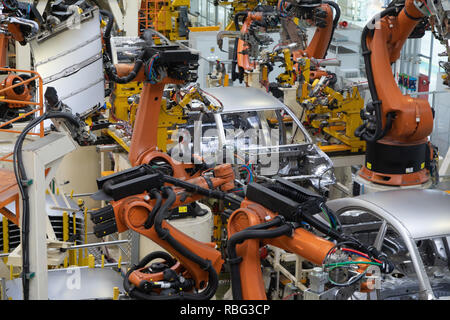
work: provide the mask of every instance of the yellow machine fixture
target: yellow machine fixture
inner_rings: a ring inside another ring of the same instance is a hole
[[[113,92],[110,98],[111,105],[110,112],[110,121],[114,122],[122,120],[132,123],[134,122],[135,112],[133,109],[133,104],[129,102],[129,98],[134,95],[138,95],[142,90],[142,83],[135,82],[131,82],[126,84],[116,84]]]
[[[171,106],[165,98],[162,101],[159,119],[159,124],[157,129],[158,147],[161,151],[166,152],[167,150],[167,144],[172,143],[169,139],[171,133],[170,128],[174,127],[175,124],[180,124],[185,123],[183,109],[180,105]],[[138,103],[134,100],[131,104],[127,104],[127,107],[120,108],[122,111],[121,115],[123,116],[116,126],[120,127],[125,126],[132,128],[136,115]],[[131,130],[120,130],[120,133],[110,128],[105,131],[111,137],[123,148],[129,153],[129,143],[131,140]]]
[[[233,18],[236,13],[244,11],[251,11],[259,5],[276,6],[278,1],[279,0],[268,0],[262,1],[252,0],[244,1],[240,0],[228,1],[215,0],[214,3],[215,6],[219,5],[222,6],[231,7],[230,21],[228,25],[226,26],[225,30],[228,31],[232,30],[236,30]]]
[[[354,132],[362,123],[360,112],[364,106],[364,101],[361,96],[357,87],[352,87],[342,92],[338,92],[323,84],[323,77],[321,80],[317,79],[312,84],[309,97],[300,102],[305,111],[307,124],[318,130],[319,133],[324,133],[338,140],[342,143],[326,145],[320,146],[323,151],[328,152],[346,151],[355,152],[360,152],[365,151],[366,143],[355,136]]]
[[[302,115],[300,121],[306,119],[306,123],[313,132],[313,135],[324,134],[326,138],[330,138],[330,142],[325,144],[321,141],[319,145],[322,150],[328,153],[345,151],[356,152],[361,152],[365,151],[366,143],[354,135],[356,130],[362,123],[360,113],[364,106],[364,101],[361,96],[357,87],[351,87],[339,92],[332,89],[329,85],[330,74],[323,70],[311,70],[311,59],[305,58],[294,61],[289,48],[281,48],[268,54],[264,60],[269,63],[262,64],[261,81],[262,84],[267,78],[264,71],[267,71],[268,64],[274,65],[275,62],[282,62],[282,67],[284,67],[284,72],[279,75],[276,80],[280,87],[291,87],[297,84],[297,101],[303,109]],[[322,75],[320,78],[316,79],[311,83],[313,73],[315,77]]]
[[[185,89],[176,89],[169,91],[169,97],[166,97],[162,100],[157,131],[157,144],[160,151],[167,152],[167,145],[171,143],[170,137],[172,133],[172,130],[176,129],[176,125],[186,123],[185,114],[186,110],[192,110],[192,102],[197,101],[201,102],[205,109],[215,112],[221,111],[221,107],[213,104],[207,99],[198,85],[193,85]],[[128,99],[133,95],[139,94],[142,88],[142,84],[133,83],[123,85],[117,85],[114,95],[113,103],[110,106],[112,118],[110,118],[111,122],[117,122],[117,128],[125,127],[123,130],[114,130],[110,128],[105,131],[110,136],[128,152],[131,139],[132,129],[135,120],[138,107],[138,99]]]
[[[276,79],[278,83],[282,85],[287,85],[293,86],[296,80],[296,75],[294,69],[294,65],[291,52],[288,48],[282,50],[282,52],[284,63],[283,61],[284,69],[285,71],[279,75]]]
[[[188,13],[190,5],[190,0],[181,0],[165,1],[165,2],[154,0],[142,0],[141,4],[141,8],[139,12],[139,33],[148,28],[152,28],[163,34],[171,40],[185,40],[188,38],[189,26]]]

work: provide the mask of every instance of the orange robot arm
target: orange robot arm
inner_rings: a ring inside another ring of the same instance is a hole
[[[297,50],[293,52],[294,61],[297,61],[297,59],[305,57],[309,58],[324,59],[328,50],[331,40],[333,36],[336,25],[340,15],[339,7],[336,6],[336,15],[333,19],[333,12],[332,8],[330,4],[324,3],[320,7],[326,14],[324,21],[326,25],[323,27],[317,27],[313,37],[310,42],[308,46],[305,50]]]
[[[186,166],[175,161],[167,154],[157,151],[157,129],[162,96],[165,84],[182,84],[189,81],[195,81],[190,71],[196,69],[198,56],[172,45],[155,46],[149,41],[149,46],[140,54],[134,65],[108,65],[107,72],[110,80],[120,83],[126,83],[133,80],[144,82],[144,87],[142,92],[134,126],[129,158],[133,166],[142,165],[99,180],[99,188],[103,190],[101,194],[110,194],[117,187],[121,190],[120,194],[113,193],[111,205],[93,213],[91,219],[97,224],[93,231],[100,237],[116,231],[121,232],[131,229],[154,241],[178,259],[178,263],[171,268],[183,273],[183,277],[190,280],[193,286],[185,292],[185,298],[200,299],[209,299],[214,294],[218,279],[217,275],[223,263],[221,256],[212,243],[203,243],[191,238],[164,221],[171,209],[197,201],[206,196],[225,198],[225,192],[234,188],[234,174],[230,165],[217,166],[214,170],[214,176],[196,174],[191,175],[186,172]],[[163,275],[159,273],[148,273],[133,269],[127,276],[127,284],[155,286]],[[171,167],[167,175],[161,173],[165,170],[155,172],[154,168],[157,164],[149,164],[155,159]],[[147,295],[138,290],[135,297],[158,299],[156,297]],[[191,294],[192,289],[206,289],[200,294]],[[222,191],[215,191],[219,186]],[[129,292],[134,290],[129,286]],[[179,294],[172,297],[179,298]]]
[[[285,0],[279,0],[278,5],[282,21],[282,40],[285,45],[292,43],[297,43],[298,49],[293,51],[292,55],[295,65],[295,69],[299,70],[300,68],[297,63],[298,59],[305,58],[321,60],[325,58],[340,18],[340,8],[337,3],[330,1],[316,1],[315,7],[308,4],[303,8],[301,3],[293,2],[289,2]],[[300,9],[292,12],[297,15],[301,13],[297,18],[304,19],[310,23],[317,26],[316,30],[313,37],[305,49],[304,38],[298,36],[298,27],[290,16],[291,7],[295,7],[299,5]],[[317,79],[328,75],[327,71],[311,69],[310,79]]]
[[[175,176],[181,178],[187,178],[188,176],[184,169],[193,165],[183,165],[178,163],[165,154],[157,151],[157,129],[159,121],[159,116],[165,84],[183,84],[189,81],[195,81],[197,78],[189,71],[197,68],[198,55],[194,54],[189,51],[171,47],[169,51],[163,46],[161,50],[156,46],[151,46],[152,55],[148,54],[144,51],[134,64],[119,64],[114,66],[110,65],[107,69],[109,80],[121,83],[126,83],[132,81],[136,81],[144,83],[134,125],[132,138],[129,155],[130,163],[134,166],[142,164],[148,164],[153,159],[158,158],[162,158],[172,165],[175,172]],[[167,75],[159,79],[154,79],[154,74],[159,72],[163,67]],[[169,54],[168,60],[164,57]]]
[[[261,34],[260,38],[255,35],[255,27],[267,27],[270,25],[274,25],[278,22],[276,13],[273,11],[262,12],[258,11],[256,12],[240,12],[235,15],[235,22],[236,28],[239,28],[239,18],[243,15],[243,23],[240,29],[240,35],[238,39],[236,39],[235,58],[239,71],[239,75],[235,74],[234,68],[236,67],[233,63],[233,80],[239,79],[242,80],[244,70],[245,71],[253,71],[256,67],[256,61],[251,62],[249,57],[259,54],[258,49],[260,44],[273,41],[271,39]],[[258,48],[252,48],[252,46],[258,46]]]
[[[236,254],[239,258],[239,274],[240,284],[233,282],[233,295],[235,299],[252,300],[266,300],[266,296],[264,283],[261,270],[260,251],[261,244],[269,244],[283,249],[289,252],[297,254],[310,261],[316,264],[321,265],[327,254],[333,247],[334,243],[319,237],[304,229],[300,228],[294,229],[285,224],[284,226],[271,229],[264,231],[268,234],[273,233],[275,237],[261,239],[257,238],[245,240],[243,243],[236,246]],[[249,227],[260,225],[266,221],[277,221],[275,214],[261,205],[245,199],[240,208],[234,212],[229,219],[228,230],[229,242],[234,240],[233,236],[239,232],[249,231]],[[240,285],[242,292],[239,292],[238,285]],[[229,243],[228,249],[234,244]],[[232,273],[232,277],[237,278]]]
[[[324,204],[320,204],[323,199],[289,182],[280,179],[274,184],[264,186],[253,183],[248,186],[246,198],[241,205],[229,218],[228,225],[227,257],[231,272],[233,295],[234,299],[245,299],[256,300],[267,299],[261,269],[261,260],[259,250],[262,245],[271,245],[296,254],[317,265],[323,265],[339,244],[347,243],[358,250],[362,250],[370,253],[365,260],[367,262],[374,257],[381,257],[380,253],[372,249],[367,248],[356,240],[322,224],[313,216]],[[338,244],[322,238],[301,227],[298,223],[301,219],[322,233],[327,235],[336,240]],[[377,260],[385,273],[393,271],[393,265],[388,261]],[[296,201],[303,201],[302,205]]]
[[[413,0],[408,0],[401,12],[396,17],[388,15],[380,20],[379,24],[379,28],[375,29],[372,36],[367,36],[367,47],[372,53],[370,59],[370,63],[372,67],[374,85],[378,96],[378,100],[382,101],[382,114],[395,113],[395,121],[393,121],[391,130],[387,132],[384,138],[393,142],[414,143],[426,141],[427,136],[431,133],[433,125],[433,118],[430,106],[427,100],[412,97],[402,94],[392,74],[391,64],[398,60],[402,48],[405,42],[416,26],[423,15],[415,6]],[[386,116],[382,116],[382,127],[386,126]]]
[[[237,63],[240,68],[246,71],[253,71],[256,66],[255,62],[250,62],[249,53],[250,47],[248,42],[245,38],[249,37],[250,30],[251,26],[254,21],[262,21],[263,17],[263,12],[254,12],[256,13],[249,12],[246,17],[242,26],[240,30],[241,35],[238,41],[237,54]]]
[[[185,82],[166,77],[159,82],[152,84],[148,80],[142,66],[135,76],[133,81],[144,82],[143,89],[140,96],[140,100],[136,116],[133,132],[129,155],[130,163],[134,166],[150,162],[145,155],[157,151],[157,130],[159,119],[159,115],[163,93],[166,84],[181,84]],[[135,65],[124,64],[120,64],[115,66],[117,77],[122,78],[129,76],[133,71]]]
[[[429,178],[428,165],[431,151],[427,141],[433,127],[433,115],[430,105],[427,100],[412,97],[408,95],[403,95],[393,76],[391,64],[399,58],[401,49],[408,38],[424,16],[417,6],[425,5],[425,1],[406,0],[403,8],[390,7],[385,10],[366,26],[363,31],[361,41],[369,87],[373,101],[366,108],[367,113],[363,114],[364,124],[358,128],[355,134],[368,142],[366,157],[366,166],[361,170],[360,175],[367,180],[388,185],[411,185],[425,183]]]
[[[234,188],[234,173],[230,165],[222,165],[214,168],[213,175],[197,177],[189,180],[182,180],[167,176],[149,166],[144,165],[107,177],[98,180],[101,192],[111,197],[110,205],[91,214],[91,219],[95,223],[94,232],[99,237],[115,232],[123,232],[130,229],[152,240],[170,253],[178,261],[172,268],[183,273],[183,277],[192,282],[192,287],[184,293],[184,297],[193,299],[201,297],[205,299],[211,298],[215,291],[218,281],[217,275],[220,271],[223,263],[220,252],[216,250],[214,243],[203,243],[192,238],[180,231],[164,220],[169,217],[170,210],[199,200],[206,196],[224,199],[226,192]],[[162,274],[150,273],[144,270],[145,262],[141,268],[132,270],[127,276],[127,285],[139,287],[161,281]],[[193,287],[199,290],[207,288],[201,295],[191,294]],[[141,293],[137,293],[137,297],[147,297]]]

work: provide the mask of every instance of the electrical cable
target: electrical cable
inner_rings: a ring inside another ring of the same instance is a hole
[[[148,79],[150,83],[154,84],[158,82],[158,80],[155,75],[155,73],[153,69],[154,61],[158,59],[159,57],[159,53],[154,54],[150,60],[148,70]]]
[[[330,268],[328,271],[328,281],[335,286],[340,287],[347,287],[356,283],[360,280],[366,275],[367,271],[366,271],[359,273],[348,280],[347,282],[343,283],[338,283],[331,279],[330,272],[338,268],[350,268],[347,266],[337,266]]]
[[[106,51],[109,61],[105,68],[106,73],[108,76],[109,80],[121,84],[125,84],[133,81],[144,64],[144,58],[146,55],[146,50],[143,50],[140,54],[136,59],[133,70],[127,76],[121,77],[117,76],[117,71],[115,67],[112,63],[111,35],[111,33],[114,21],[114,16],[109,12],[105,10],[101,10],[100,13],[108,17],[108,23],[103,37],[105,42]]]
[[[22,199],[22,220],[21,224],[22,228],[21,232],[22,238],[22,275],[23,297],[24,300],[29,300],[29,280],[34,275],[30,272],[29,249],[29,203],[28,186],[32,184],[33,180],[28,180],[23,162],[22,147],[27,134],[40,123],[46,119],[59,118],[65,119],[73,123],[74,125],[79,126],[79,123],[76,117],[69,113],[59,112],[49,112],[31,121],[23,130],[19,135],[14,146],[13,157],[13,166],[16,179]]]
[[[160,193],[157,189],[152,189],[150,192],[150,193],[156,200],[156,201],[151,212],[150,212],[148,217],[145,223],[144,224],[144,228],[149,229],[153,226],[155,217],[161,206],[162,202],[162,197]]]
[[[207,300],[213,297],[218,287],[218,276],[210,261],[202,258],[193,252],[192,252],[185,247],[174,238],[170,234],[169,230],[162,227],[162,223],[168,213],[170,214],[169,209],[176,200],[176,193],[169,187],[163,187],[162,191],[166,193],[167,199],[156,214],[154,226],[155,226],[155,230],[159,237],[169,243],[178,253],[197,264],[204,270],[206,270],[209,274],[207,288],[200,293],[196,294],[188,293],[184,293],[179,297],[194,300]]]
[[[240,17],[243,17],[243,19],[241,20],[245,21],[248,15],[248,13],[247,11],[243,11],[235,14],[234,19],[234,20],[236,31],[240,31],[239,20]]]
[[[169,264],[169,267],[173,266],[176,262],[176,260],[170,256],[167,252],[155,251],[145,256],[138,264],[131,267],[125,275],[123,285],[125,290],[131,297],[142,300],[179,300],[179,297],[173,296],[163,296],[163,299],[158,299],[158,295],[153,295],[144,293],[139,291],[138,288],[134,287],[129,280],[131,273],[139,269],[143,268],[149,263],[153,260],[158,258],[163,259]]]
[[[358,255],[367,259],[371,259],[368,255],[353,249],[345,248],[341,248],[342,251],[350,252],[354,254]],[[382,261],[381,261],[377,259],[372,259],[376,262],[382,264]]]
[[[112,13],[106,10],[101,9],[99,12],[103,15],[108,17],[108,21],[107,24],[103,37],[105,41],[105,45],[107,53],[110,59],[112,60],[112,55],[111,40],[111,34],[114,23],[114,17]]]
[[[390,113],[388,113],[384,129],[382,129],[382,118],[381,101],[379,101],[378,94],[374,82],[372,65],[371,60],[371,52],[368,47],[367,42],[367,38],[369,34],[374,32],[373,28],[367,24],[364,28],[361,37],[361,45],[365,66],[369,89],[372,99],[372,105],[375,112],[375,123],[376,125],[375,132],[371,133],[367,132],[367,123],[365,123],[356,129],[355,134],[357,136],[368,142],[374,142],[382,138],[390,130],[394,116]],[[397,7],[391,7],[383,11],[369,22],[373,25],[377,21],[374,19],[381,19],[389,15],[393,15],[397,13]]]
[[[227,262],[229,263],[232,282],[232,292],[234,300],[242,300],[242,289],[239,264],[242,258],[237,255],[236,249],[236,245],[250,239],[264,239],[275,238],[284,235],[290,235],[293,229],[292,225],[282,224],[284,220],[280,218],[281,219],[274,219],[266,223],[249,227],[232,235],[227,242]],[[280,225],[281,223],[282,225],[273,229],[268,229],[268,228]]]
[[[340,266],[351,265],[356,265],[360,264],[373,265],[382,266],[382,263],[373,262],[369,261],[345,261],[343,262],[333,263],[323,265],[326,267]]]
[[[333,22],[333,27],[330,39],[328,44],[327,49],[325,52],[324,58],[326,58],[328,51],[330,46],[336,29],[340,19],[341,13],[340,7],[339,6],[336,2],[330,1],[323,1],[324,4],[327,4],[335,9],[335,12]]]
[[[19,5],[17,1],[15,0],[3,0],[1,1],[5,8],[12,11],[17,11],[19,9]],[[11,2],[10,4],[6,4],[9,2]]]

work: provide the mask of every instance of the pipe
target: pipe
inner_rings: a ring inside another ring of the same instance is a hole
[[[198,264],[203,269],[207,271],[209,276],[207,288],[200,293],[193,293],[183,292],[180,294],[176,294],[168,296],[156,295],[148,294],[131,289],[126,282],[124,284],[127,291],[132,292],[133,296],[139,299],[152,300],[180,300],[184,299],[191,300],[202,300],[211,299],[217,290],[218,284],[218,276],[210,261],[204,259],[187,249],[180,243],[176,239],[171,236],[169,230],[162,227],[162,223],[176,199],[176,193],[169,187],[165,187],[161,189],[165,194],[167,198],[158,211],[155,216],[154,225],[155,230],[159,237],[164,240],[176,250],[180,254]],[[127,273],[126,277],[127,279],[133,270],[133,268]]]
[[[108,55],[112,62],[112,57],[111,38],[111,34],[114,22],[114,17],[112,13],[106,10],[101,9],[99,12],[103,15],[108,17],[108,21],[103,37],[105,41],[106,50]]]
[[[176,261],[171,255],[166,252],[162,251],[156,251],[148,254],[135,266],[135,269],[139,269],[143,268],[148,264],[155,259],[159,258],[164,260],[169,263],[169,267],[172,267],[176,262]]]
[[[155,218],[161,206],[162,202],[162,197],[158,190],[154,189],[151,191],[152,196],[157,199],[156,200],[155,204],[151,212],[150,212],[146,221],[144,224],[144,228],[146,229],[150,229],[153,226]]]
[[[327,53],[331,44],[333,37],[339,21],[341,15],[341,11],[339,6],[336,2],[330,1],[326,0],[328,1],[323,1],[324,4],[327,4],[335,9],[335,13],[333,23],[333,27],[329,42],[327,48],[324,58],[326,58]]]
[[[239,22],[239,17],[243,16],[243,20],[244,22],[248,15],[248,12],[244,11],[235,13],[234,20],[236,31],[240,31]]]
[[[117,76],[117,71],[112,63],[111,62],[109,66],[107,66],[106,70],[107,74],[111,81],[113,81],[120,84],[125,84],[130,82],[134,80],[142,67],[144,63],[145,49],[141,54],[136,60],[134,66],[132,70],[127,76],[121,77]]]
[[[100,247],[105,246],[109,246],[123,244],[131,242],[128,240],[117,240],[115,241],[111,241],[95,243],[84,244],[82,245],[77,245],[66,248],[65,250],[75,250],[85,248]]]
[[[371,134],[367,132],[367,124],[362,125],[356,129],[355,134],[357,136],[368,142],[374,142],[382,138],[389,131],[392,124],[393,115],[388,114],[384,131],[382,128],[382,119],[381,103],[378,99],[378,96],[374,82],[372,65],[371,62],[371,52],[368,48],[367,41],[367,37],[370,31],[374,30],[369,28],[367,24],[363,30],[361,37],[361,46],[365,64],[366,74],[368,80],[368,84],[372,99],[373,111],[375,111],[376,123],[375,132]],[[381,19],[388,15],[396,13],[398,8],[392,7],[381,12],[376,18]],[[374,17],[369,23],[376,22]]]

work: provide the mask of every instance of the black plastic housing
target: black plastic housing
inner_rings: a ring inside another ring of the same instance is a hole
[[[257,183],[250,183],[247,187],[246,199],[253,201],[262,205],[268,209],[281,215],[285,217],[289,221],[295,221],[297,210],[299,203],[292,200]]]

